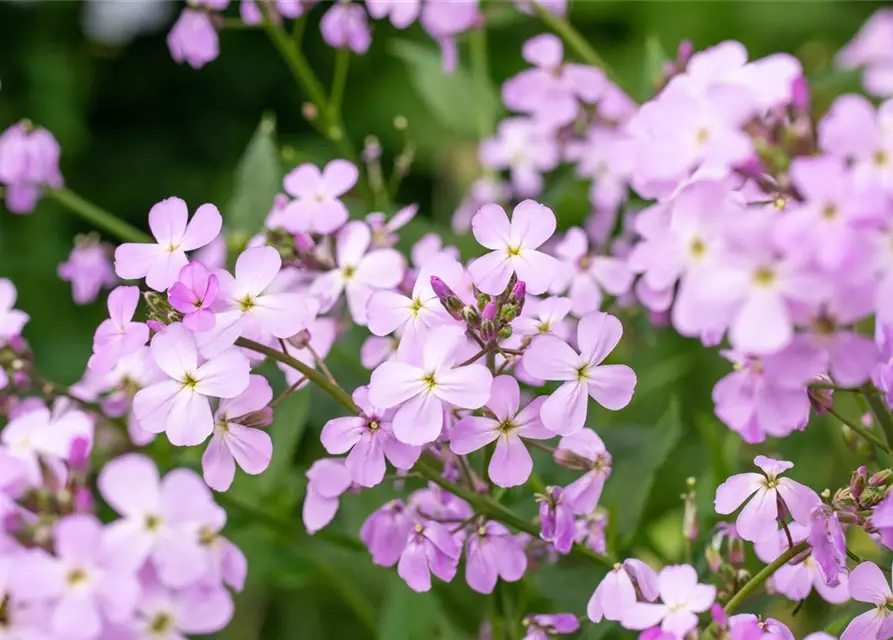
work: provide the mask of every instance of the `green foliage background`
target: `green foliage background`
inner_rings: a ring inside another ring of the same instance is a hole
[[[0,2],[0,128],[26,116],[53,131],[63,147],[62,168],[68,187],[143,228],[150,205],[167,196],[180,195],[194,207],[209,200],[221,207],[229,225],[245,228],[242,214],[259,223],[265,212],[252,205],[261,189],[299,161],[334,158],[332,147],[314,133],[301,116],[302,95],[263,32],[229,30],[221,34],[221,57],[199,72],[172,62],[162,33],[141,37],[125,48],[108,48],[86,41],[79,26],[81,2]],[[390,570],[374,567],[355,537],[366,515],[397,493],[389,486],[342,498],[341,511],[328,533],[309,538],[299,521],[305,470],[321,453],[318,431],[338,407],[314,391],[293,396],[279,412],[273,430],[277,457],[265,476],[239,480],[229,496],[252,509],[232,507],[228,533],[248,554],[251,575],[233,624],[218,638],[384,638],[395,640],[474,637],[484,619],[495,613],[508,622],[508,637],[520,637],[520,617],[531,611],[572,611],[579,614],[605,569],[572,558],[530,573],[521,583],[503,586],[490,598],[471,593],[460,574],[451,586],[438,583],[430,594],[414,595]],[[729,368],[717,355],[632,316],[619,358],[639,372],[640,386],[632,406],[616,415],[594,409],[588,422],[602,434],[614,456],[614,471],[603,501],[611,513],[610,545],[621,556],[634,554],[660,563],[685,561],[688,554],[680,538],[681,494],[688,476],[697,478],[702,540],[690,554],[703,569],[703,542],[713,524],[712,498],[715,485],[732,472],[746,468],[756,453],[777,453],[798,463],[792,476],[819,489],[844,485],[858,458],[846,445],[839,427],[819,418],[803,433],[757,447],[745,446],[713,417],[709,390]],[[419,202],[423,216],[406,235],[448,229],[450,215],[477,171],[475,138],[501,118],[498,84],[525,66],[518,53],[524,40],[545,30],[536,18],[521,15],[507,5],[489,2],[489,94],[472,93],[467,69],[452,79],[441,74],[436,48],[416,26],[403,33],[378,22],[369,54],[352,58],[343,112],[349,134],[358,147],[368,133],[381,138],[386,167],[403,146],[402,136],[391,125],[396,114],[409,118],[408,136],[419,147],[412,173],[399,192],[400,202]],[[831,58],[879,4],[866,2],[673,2],[579,1],[572,4],[572,21],[633,92],[647,96],[649,60],[688,37],[699,49],[729,38],[743,40],[754,58],[782,50],[798,55],[813,80],[817,109],[823,109],[836,93],[859,88],[855,78],[830,71]],[[11,277],[20,289],[20,306],[33,317],[25,333],[36,348],[39,367],[48,378],[69,384],[78,378],[89,354],[92,331],[105,313],[103,301],[77,308],[55,269],[69,252],[73,235],[90,229],[49,201],[28,217],[0,213],[0,276]],[[559,170],[544,196],[564,228],[580,222],[588,212],[585,186]],[[776,600],[770,612],[803,632],[824,628],[837,633],[848,611],[825,607],[813,596],[794,619],[794,604]],[[365,334],[357,328],[333,350],[329,364],[347,389],[368,381],[356,354]],[[332,75],[333,52],[320,41],[317,9],[311,13],[303,47],[325,85]],[[268,138],[236,169],[263,113],[276,114],[276,148]],[[529,487],[508,491],[505,501],[526,516],[535,513]],[[536,467],[547,484],[569,480],[542,454]],[[582,638],[625,637],[618,626],[583,626]],[[152,452],[166,465],[182,454],[157,443]],[[763,603],[758,597],[747,609],[756,611]],[[278,170],[270,152],[280,149]]]

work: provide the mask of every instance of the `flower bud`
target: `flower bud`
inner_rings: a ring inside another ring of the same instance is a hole
[[[88,487],[80,486],[75,488],[72,503],[73,510],[78,513],[89,513],[94,511],[95,505],[92,493]]]
[[[461,319],[464,319],[466,323],[473,326],[477,326],[480,324],[481,320],[480,314],[478,312],[472,305],[467,305],[461,309]]]
[[[298,253],[310,253],[315,248],[315,244],[311,236],[304,232],[297,232],[294,237],[294,245]]]
[[[526,297],[526,283],[523,281],[518,281],[512,289],[507,302],[511,305],[516,308],[516,314],[520,315],[523,309]]]
[[[819,414],[825,413],[833,407],[833,389],[809,386],[807,386],[808,397],[813,411]],[[830,382],[830,378],[826,376],[819,376],[817,381],[826,382]]]
[[[893,470],[889,469],[884,469],[872,475],[868,480],[868,484],[873,487],[885,486],[893,474]],[[864,466],[859,468],[865,470]]]
[[[723,608],[719,603],[715,603],[710,610],[713,621],[718,625],[724,629],[728,624],[728,617],[725,612]]]
[[[810,94],[809,87],[805,78],[802,75],[797,77],[793,80],[791,88],[792,92],[792,105],[795,111],[801,113],[809,112],[810,104]]]
[[[77,471],[82,471],[86,469],[89,463],[90,447],[90,443],[88,439],[84,437],[76,437],[72,442],[69,449],[68,460],[71,469]]]
[[[241,417],[238,422],[248,427],[260,428],[268,426],[273,422],[273,409],[269,407],[264,407],[264,408]]]
[[[496,309],[494,301],[489,301],[484,307],[481,314],[481,338],[486,342],[490,342],[496,339],[496,328],[495,321]]]
[[[452,289],[437,276],[431,276],[430,283],[435,294],[438,298],[442,305],[454,319],[460,320],[464,319],[463,307],[462,303]]]
[[[853,496],[857,501],[864,490],[868,480],[867,475],[867,468],[862,464],[856,471],[851,478],[849,483],[850,491]]]
[[[483,311],[486,306],[491,300],[489,296],[485,294],[481,293],[477,296],[477,309]]]
[[[682,496],[684,502],[683,527],[683,536],[690,541],[694,541],[698,539],[697,509],[695,500],[696,496],[695,488],[695,479],[691,477],[686,481],[690,491]]]
[[[294,346],[299,349],[303,349],[307,347],[311,339],[311,334],[307,329],[303,329],[293,336],[289,337],[287,341]]]
[[[513,330],[511,326],[506,325],[499,329],[497,334],[500,339],[504,340],[509,338],[513,335]]]

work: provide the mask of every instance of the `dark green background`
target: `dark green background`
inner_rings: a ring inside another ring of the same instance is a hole
[[[303,96],[264,34],[256,30],[221,33],[221,57],[199,72],[172,62],[162,33],[139,38],[126,48],[109,48],[86,41],[80,30],[80,2],[0,2],[0,128],[26,116],[53,131],[63,148],[62,171],[71,189],[143,228],[151,204],[176,194],[195,206],[210,200],[224,210],[233,192],[235,168],[263,113],[276,114],[279,142],[289,158],[326,160],[335,152],[301,119]],[[413,595],[391,571],[372,567],[367,554],[342,541],[309,539],[298,521],[304,470],[321,453],[317,433],[337,409],[327,398],[305,392],[285,404],[273,428],[277,453],[272,470],[260,478],[239,480],[231,494],[275,519],[274,527],[253,524],[243,511],[232,510],[230,533],[244,548],[251,563],[249,586],[241,600],[236,622],[220,638],[468,638],[494,609],[514,624],[510,637],[518,637],[520,616],[529,611],[573,611],[579,615],[604,570],[572,559],[538,572],[488,598],[469,592],[460,574],[451,586],[438,583],[431,595]],[[712,489],[730,472],[746,468],[755,453],[778,453],[798,463],[791,475],[819,489],[844,485],[857,459],[845,446],[839,427],[818,420],[804,433],[758,447],[746,446],[713,418],[709,390],[729,368],[715,353],[650,326],[634,313],[626,322],[627,337],[617,358],[634,366],[641,382],[633,405],[618,414],[591,411],[589,423],[603,434],[614,457],[614,474],[603,502],[612,511],[611,539],[616,552],[669,562],[685,559],[679,531],[685,477],[697,476],[702,532],[713,524]],[[592,2],[573,3],[572,20],[638,99],[647,94],[648,64],[689,37],[698,49],[732,37],[745,42],[753,58],[781,50],[798,55],[815,84],[817,109],[823,109],[837,92],[857,89],[852,74],[834,74],[829,61],[879,4],[847,2]],[[488,101],[475,101],[440,75],[435,47],[416,26],[404,33],[378,22],[369,54],[352,59],[343,112],[349,133],[358,147],[368,133],[381,138],[387,167],[403,143],[391,123],[398,113],[409,118],[409,136],[418,147],[417,160],[399,195],[400,202],[419,202],[424,218],[415,229],[447,228],[450,214],[476,173],[475,142],[478,121],[490,127],[500,115]],[[0,211],[0,276],[12,277],[20,291],[20,306],[33,316],[26,331],[44,375],[64,383],[78,379],[89,353],[92,332],[106,311],[102,302],[79,308],[72,303],[68,284],[57,279],[56,268],[69,252],[73,235],[90,229],[52,203],[42,203],[34,215],[18,217]],[[495,86],[524,66],[519,54],[521,43],[544,30],[538,20],[494,4],[488,30],[490,73]],[[580,222],[587,212],[586,187],[561,170],[544,197],[564,226]],[[367,513],[396,493],[383,486],[359,496],[346,496],[332,530],[353,538]],[[332,352],[331,366],[348,389],[367,381],[355,355],[364,333],[356,330]],[[333,53],[318,37],[319,7],[312,12],[303,48],[326,86],[332,73]],[[793,622],[806,632],[828,626],[838,634],[844,614],[811,599]],[[535,508],[528,489],[514,489],[505,499],[530,516]],[[547,459],[537,459],[537,469],[546,482],[568,481]],[[584,637],[618,637],[618,626],[584,626]],[[167,465],[183,453],[157,444],[155,454]],[[794,605],[776,599],[772,614],[788,620]],[[407,39],[424,50],[406,61]],[[702,543],[695,546],[694,560],[703,570]]]

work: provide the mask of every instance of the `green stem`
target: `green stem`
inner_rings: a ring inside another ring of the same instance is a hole
[[[141,230],[118,218],[113,214],[82,198],[67,188],[46,190],[46,196],[60,204],[83,219],[121,240],[138,243],[144,243],[153,242],[153,238]]]
[[[490,81],[489,76],[489,70],[486,27],[482,26],[471,32],[469,39],[472,77],[475,89],[476,99],[483,102],[488,91]],[[480,138],[488,138],[492,133],[491,129],[492,123],[488,119],[484,109],[477,109],[478,121],[478,131]]]
[[[336,49],[335,66],[329,101],[330,119],[334,122],[340,122],[341,118],[341,109],[348,72],[350,59],[350,50],[345,47]]]
[[[579,32],[570,23],[566,18],[552,13],[537,2],[532,2],[531,5],[538,16],[549,28],[562,38],[578,57],[588,64],[601,69],[614,84],[621,86],[613,72],[607,64]]]
[[[724,611],[728,616],[735,612],[745,600],[749,596],[761,585],[779,569],[803,551],[808,548],[808,542],[804,541],[790,548],[752,577],[728,602],[724,607]]]
[[[309,380],[318,386],[353,413],[359,413],[359,408],[353,401],[350,395],[339,386],[329,381],[322,373],[287,354],[247,338],[240,338],[235,341],[236,345],[265,355],[298,371]]]
[[[890,452],[888,445],[864,427],[853,421],[845,417],[832,407],[830,407],[827,412],[869,442],[884,451]]]
[[[863,394],[869,407],[880,425],[885,435],[888,445],[893,444],[893,419],[882,398],[878,395],[874,393],[870,393],[870,388],[863,389]],[[890,448],[885,448],[885,451],[890,452]]]

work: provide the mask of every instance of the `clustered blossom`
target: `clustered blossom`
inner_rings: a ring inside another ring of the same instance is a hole
[[[13,283],[0,278],[0,628],[16,638],[172,638],[217,632],[227,624],[248,569],[242,552],[221,534],[228,518],[212,493],[230,490],[238,469],[255,476],[269,468],[276,445],[269,431],[281,402],[316,381],[344,410],[323,425],[318,437],[328,456],[306,465],[301,519],[310,536],[337,521],[341,502],[386,483],[400,493],[368,515],[358,533],[374,564],[391,568],[415,592],[459,578],[480,595],[568,554],[595,555],[610,568],[592,592],[585,615],[531,613],[518,620],[531,640],[578,632],[584,622],[617,624],[647,640],[684,640],[707,631],[732,640],[794,638],[781,621],[733,612],[749,549],[772,573],[755,577],[770,592],[800,603],[814,591],[830,605],[854,600],[874,606],[851,621],[840,640],[893,638],[890,582],[874,562],[851,562],[846,529],[862,528],[881,546],[893,549],[893,470],[858,468],[845,488],[819,493],[794,479],[794,463],[757,454],[754,471],[717,479],[713,510],[730,520],[718,524],[705,551],[707,570],[699,576],[695,563],[654,566],[634,557],[617,559],[602,496],[614,468],[631,463],[608,452],[589,404],[618,412],[632,403],[638,376],[623,360],[624,320],[640,305],[651,322],[720,350],[733,369],[712,388],[715,416],[748,445],[804,430],[815,411],[841,419],[833,393],[863,393],[881,423],[893,399],[893,99],[876,106],[862,96],[844,95],[814,120],[801,64],[786,53],[751,61],[742,44],[728,41],[695,53],[687,42],[656,80],[652,97],[638,106],[601,69],[567,60],[560,38],[541,33],[522,45],[526,68],[502,85],[502,100],[511,113],[478,148],[485,171],[456,212],[454,228],[470,231],[480,247],[473,259],[429,233],[405,254],[397,247],[418,206],[352,215],[353,188],[371,181],[349,160],[301,164],[286,173],[260,232],[228,257],[221,213],[209,202],[191,211],[181,198],[162,199],[147,213],[151,238],[110,248],[94,237],[82,238],[58,272],[82,305],[111,288],[83,378],[67,390],[38,376]],[[457,37],[485,23],[478,0],[369,0],[331,3],[321,12],[320,31],[328,45],[362,54],[372,46],[371,17],[403,30],[416,22],[439,44],[447,72],[457,65]],[[0,179],[10,211],[29,213],[44,190],[62,188],[58,145],[48,132],[23,121],[0,135]],[[173,59],[198,69],[217,57],[228,0],[190,0],[167,37]],[[883,8],[839,56],[840,65],[865,67],[866,88],[881,97],[893,95],[892,14]],[[549,173],[563,165],[587,182],[591,214],[583,224],[559,231],[555,213],[541,200]],[[369,331],[359,358],[369,374],[353,391],[342,389],[326,363],[352,323]],[[200,474],[188,468],[162,469],[138,451],[161,433],[174,448],[204,445]],[[241,1],[239,11],[245,25],[301,18],[312,0]],[[698,483],[692,477],[683,498],[683,538],[698,541]],[[536,488],[525,506],[536,518],[518,516],[500,500],[524,484]],[[870,421],[850,421],[847,432],[883,449],[887,442]],[[517,0],[519,10],[564,13],[566,3]],[[550,454],[536,470],[532,449]]]

